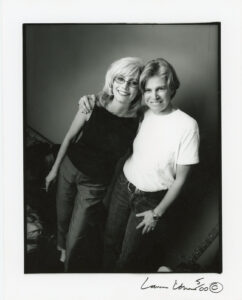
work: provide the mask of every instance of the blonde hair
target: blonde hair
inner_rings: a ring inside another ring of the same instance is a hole
[[[144,65],[141,59],[136,57],[126,57],[118,60],[112,63],[109,68],[106,74],[104,87],[103,88],[103,92],[108,95],[111,96],[113,95],[113,84],[115,77],[119,75],[128,76],[135,76],[139,77]],[[139,78],[136,79],[139,80]]]
[[[126,57],[118,60],[112,63],[108,69],[105,78],[105,83],[102,92],[98,96],[99,101],[100,105],[105,107],[110,102],[113,100],[113,84],[115,77],[120,75],[125,76],[137,78],[137,81],[139,81],[139,77],[142,71],[144,66],[143,62],[140,58],[134,57]],[[134,116],[141,104],[141,93],[138,88],[136,98],[132,102],[130,106],[128,115]]]
[[[162,58],[158,58],[148,62],[145,66],[142,73],[140,77],[140,88],[143,94],[143,91],[144,93],[146,83],[148,79],[154,76],[166,77],[166,82],[171,92],[171,96],[172,98],[175,96],[176,92],[180,85],[180,83],[176,73],[172,65],[164,59]]]

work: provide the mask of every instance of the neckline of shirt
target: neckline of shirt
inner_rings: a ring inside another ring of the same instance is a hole
[[[94,106],[97,108],[104,111],[111,116],[119,119],[137,119],[133,117],[120,116],[116,115],[113,113],[109,111],[109,110],[102,106]]]
[[[154,117],[155,118],[162,118],[160,117],[165,118],[170,117],[177,113],[177,112],[181,110],[179,108],[175,108],[173,111],[167,114],[157,114],[153,113],[150,109],[146,111],[148,112],[145,112],[149,114],[149,115]]]

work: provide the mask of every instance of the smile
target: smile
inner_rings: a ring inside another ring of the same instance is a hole
[[[125,91],[118,90],[118,93],[123,96],[129,96],[129,92]]]
[[[150,101],[149,103],[153,104],[154,105],[158,105],[162,103],[161,99],[160,101]]]

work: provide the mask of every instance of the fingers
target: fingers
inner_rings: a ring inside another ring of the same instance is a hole
[[[45,188],[46,192],[48,192],[50,187],[53,181],[54,183],[55,181],[55,179],[51,179],[51,180],[47,178],[45,181]]]
[[[152,213],[150,211],[146,211],[141,213],[136,214],[136,217],[143,217],[143,220],[138,224],[139,225],[135,228],[138,229],[142,228],[142,234],[144,234],[153,231],[156,225],[156,223],[153,218]]]
[[[145,225],[145,222],[143,221],[141,222],[140,222],[136,228],[137,229],[138,229]]]
[[[143,221],[141,222],[140,222],[136,228],[137,229],[141,229],[139,228],[143,227],[142,234],[145,234],[147,232],[147,228],[148,228],[144,221]]]
[[[142,229],[142,234],[148,233],[154,231],[155,227],[148,226],[144,226],[143,231]]]
[[[78,103],[79,104],[79,108],[81,111],[81,112],[86,114],[89,113],[93,110],[94,106],[95,106],[96,96],[92,94],[93,95],[86,95],[81,97]]]
[[[83,105],[83,111],[86,113],[88,113],[89,109],[88,105],[84,100]]]
[[[91,110],[94,108],[96,100],[96,96],[94,95],[89,95],[90,103],[89,101],[90,109]]]
[[[139,229],[143,227],[142,232],[142,234],[148,233],[154,230],[155,229],[155,225],[153,224],[148,224],[143,220],[144,221],[140,222],[136,228],[137,229]]]
[[[47,193],[49,188],[50,182],[46,180],[45,185],[45,189]]]
[[[145,216],[146,212],[144,212],[136,214],[136,217],[140,217]]]
[[[148,225],[143,221],[141,223],[140,222],[136,228],[137,229],[141,229],[139,228],[143,227],[142,231],[142,235],[143,234],[153,231],[155,228],[155,226]]]
[[[148,226],[144,226],[143,231],[142,229],[142,234],[148,233],[150,229],[149,228]]]
[[[88,99],[88,96],[82,96],[78,102],[79,108],[81,112],[87,114],[89,111],[90,113],[90,107]]]
[[[142,234],[145,234],[147,231],[148,230],[146,226],[145,225],[142,231]]]
[[[85,103],[84,101],[87,110],[88,110],[89,113],[92,109],[92,106],[90,104],[90,99],[92,99],[92,96],[91,95],[87,95],[85,98]]]

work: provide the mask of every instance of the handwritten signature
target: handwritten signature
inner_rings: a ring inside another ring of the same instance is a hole
[[[204,277],[199,278],[194,281],[191,285],[186,285],[182,282],[177,281],[176,279],[171,286],[152,284],[149,283],[149,277],[147,277],[140,287],[142,290],[149,289],[170,289],[176,291],[192,291],[205,292],[220,293],[223,289],[223,285],[219,282],[212,282],[208,284],[204,284]]]

